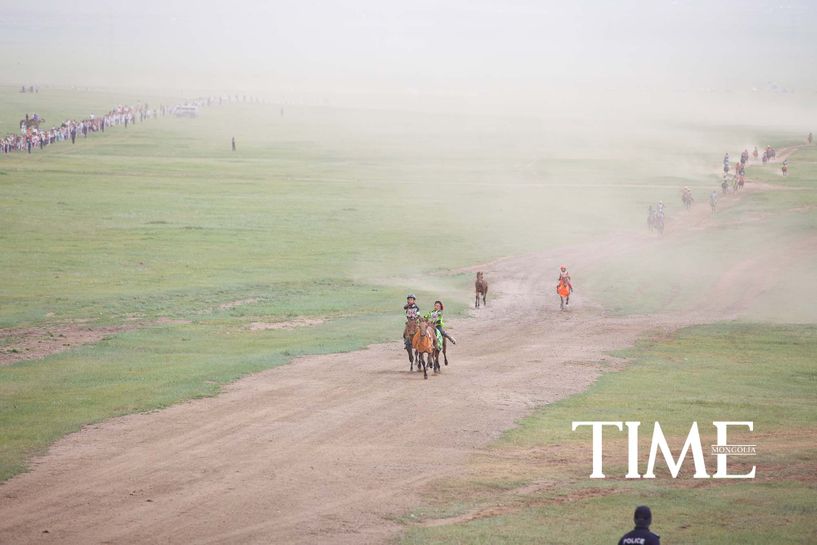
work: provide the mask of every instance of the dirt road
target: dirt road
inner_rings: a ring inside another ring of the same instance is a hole
[[[618,366],[605,352],[630,345],[641,335],[727,316],[713,304],[709,315],[613,317],[577,293],[568,312],[560,312],[554,290],[557,267],[562,260],[578,270],[621,248],[653,245],[656,238],[645,236],[612,238],[573,250],[503,259],[481,268],[491,284],[489,304],[467,320],[455,320],[451,332],[460,342],[450,350],[451,365],[425,382],[419,373],[411,373],[399,340],[352,353],[302,358],[286,366],[259,373],[231,385],[218,397],[189,402],[158,412],[114,419],[64,438],[33,464],[33,470],[0,486],[0,544],[48,543],[75,544],[117,543],[346,544],[383,543],[401,528],[393,519],[421,501],[420,489],[432,479],[458,473],[468,458],[537,407],[586,389],[604,369]],[[699,204],[686,221],[691,226],[706,220],[709,208]]]

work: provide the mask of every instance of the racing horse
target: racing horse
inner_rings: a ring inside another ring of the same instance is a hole
[[[682,202],[686,210],[690,210],[691,207],[694,199],[693,198],[691,192],[685,190],[682,194]]]
[[[564,310],[566,305],[569,305],[570,289],[568,282],[565,278],[560,278],[555,290],[560,297],[560,309]]]
[[[403,336],[405,349],[408,354],[408,358],[410,362],[410,371],[413,371],[413,367],[415,360],[412,340],[418,328],[418,322],[416,318],[414,319],[407,319],[404,329]],[[418,370],[419,368],[419,361],[418,363]]]
[[[427,371],[427,367],[430,363],[434,368],[438,368],[439,364],[434,365],[434,353],[436,349],[436,334],[434,328],[426,318],[418,318],[417,328],[412,339],[412,345],[415,351],[417,367],[419,373],[421,364],[424,375],[424,380],[428,378]]]
[[[657,230],[660,235],[663,235],[664,231],[664,212],[655,212],[654,226],[655,230]]]
[[[663,235],[664,227],[664,214],[650,207],[647,223],[650,231],[654,230],[659,232],[659,234]]]
[[[486,298],[488,289],[488,283],[484,279],[483,272],[477,272],[475,282],[475,308],[480,308],[480,296],[482,296],[482,304],[487,306]]]

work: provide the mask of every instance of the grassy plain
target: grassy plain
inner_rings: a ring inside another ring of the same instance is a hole
[[[744,142],[744,126],[709,133],[706,127],[633,126],[616,138],[578,122],[556,124],[549,120],[238,103],[205,109],[197,120],[157,119],[33,152],[0,157],[0,327],[17,331],[3,339],[0,349],[13,351],[17,335],[66,327],[122,326],[124,330],[95,343],[0,369],[0,481],[24,469],[26,459],[62,435],[111,416],[156,408],[218,391],[220,385],[248,373],[282,364],[301,354],[347,350],[398,337],[405,292],[416,292],[423,310],[436,298],[445,299],[450,315],[460,313],[469,302],[471,277],[448,271],[505,255],[551,249],[613,231],[641,228],[647,203],[675,198],[679,185],[711,186],[710,170],[725,142],[735,148]],[[23,114],[37,112],[51,122],[105,111],[122,102],[173,103],[173,97],[44,88],[34,95],[0,88],[0,131],[12,133]],[[297,318],[321,319],[321,325],[288,330],[250,330],[251,322],[280,322]],[[609,287],[587,274],[588,289],[602,293]],[[688,149],[678,152],[677,140],[696,133]],[[671,171],[661,167],[670,156],[676,161]],[[234,135],[239,150],[229,150]]]

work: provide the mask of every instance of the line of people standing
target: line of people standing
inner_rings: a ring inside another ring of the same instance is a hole
[[[93,114],[86,118],[78,120],[67,120],[48,129],[41,128],[47,122],[37,114],[28,114],[20,121],[19,132],[0,137],[0,155],[21,152],[31,153],[35,150],[41,150],[56,143],[69,141],[74,145],[79,137],[85,138],[92,133],[104,133],[107,128],[118,126],[126,127],[147,120],[174,114],[174,107],[161,105],[157,108],[151,108],[147,103],[143,104],[139,103],[134,106],[119,105],[99,117]],[[261,103],[260,98],[244,95],[204,96],[184,101],[184,105],[193,105],[201,107],[237,102]]]
[[[0,153],[7,154],[14,152],[25,152],[30,153],[37,148],[41,150],[50,145],[69,141],[74,145],[78,137],[87,138],[89,133],[105,132],[106,128],[121,126],[127,127],[138,122],[142,122],[159,116],[159,111],[152,109],[146,104],[139,104],[135,106],[118,106],[101,116],[91,115],[87,118],[79,120],[67,120],[56,126],[46,129],[40,127],[46,122],[37,114],[26,114],[25,118],[20,121],[20,134],[10,134],[0,139]]]

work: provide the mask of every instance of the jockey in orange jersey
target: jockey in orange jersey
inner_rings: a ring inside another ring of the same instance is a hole
[[[560,268],[560,272],[556,290],[558,295],[560,296],[562,311],[566,305],[569,305],[569,299],[570,295],[573,291],[573,289],[570,276],[566,268],[563,264]]]

